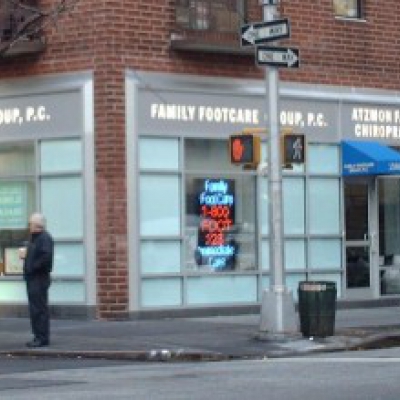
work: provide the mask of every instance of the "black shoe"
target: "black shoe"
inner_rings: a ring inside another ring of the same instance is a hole
[[[36,338],[31,341],[27,343],[26,344],[27,347],[32,348],[42,347],[50,345],[48,340],[42,341],[44,340],[40,340]]]

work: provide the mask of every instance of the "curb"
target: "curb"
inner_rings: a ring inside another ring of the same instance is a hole
[[[75,350],[71,351],[57,350],[32,349],[30,350],[22,350],[0,351],[0,356],[13,357],[33,357],[49,358],[92,359],[138,361],[155,362],[174,362],[205,361],[209,362],[216,361],[224,361],[231,360],[235,358],[239,359],[243,357],[235,357],[219,353],[207,352],[187,352],[183,350],[175,351],[167,350],[135,351],[83,351]]]
[[[145,351],[115,350],[61,350],[46,348],[15,350],[0,350],[0,357],[26,357],[84,359],[91,359],[114,360],[140,362],[213,362],[252,359],[269,359],[295,357],[299,357],[314,354],[329,353],[347,351],[369,350],[389,347],[400,346],[400,330],[390,332],[369,334],[363,337],[359,337],[350,335],[343,335],[333,336],[328,339],[317,340],[313,341],[314,346],[306,347],[302,349],[296,348],[296,343],[300,342],[294,338],[294,340],[271,340],[270,343],[275,345],[275,349],[267,349],[259,354],[224,354],[219,352],[205,351],[194,351],[161,349]],[[268,338],[265,335],[264,338],[258,337],[258,340],[269,342]]]

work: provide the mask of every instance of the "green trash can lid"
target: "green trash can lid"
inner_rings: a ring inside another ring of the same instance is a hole
[[[331,281],[303,281],[299,282],[299,290],[306,291],[315,292],[319,292],[329,290],[336,290],[336,283]]]

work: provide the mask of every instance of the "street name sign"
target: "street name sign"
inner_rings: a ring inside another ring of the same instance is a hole
[[[250,46],[265,43],[271,41],[290,37],[290,27],[288,19],[278,19],[280,20],[275,20],[251,24],[243,25],[241,28],[241,46]]]
[[[278,5],[280,0],[260,0],[260,4],[263,5]]]
[[[299,49],[295,48],[276,47],[258,46],[256,50],[256,61],[257,65],[262,66],[264,65],[275,66],[290,68],[298,68],[300,63],[299,56]]]

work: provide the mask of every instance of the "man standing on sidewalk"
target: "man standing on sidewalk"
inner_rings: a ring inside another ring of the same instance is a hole
[[[48,346],[50,337],[49,326],[48,292],[51,281],[50,275],[53,264],[54,244],[52,236],[46,230],[46,221],[43,215],[39,213],[33,213],[29,220],[29,225],[30,239],[26,249],[20,249],[20,255],[24,260],[24,278],[26,282],[31,326],[32,332],[34,336],[33,340],[27,343],[27,347],[37,347]]]

